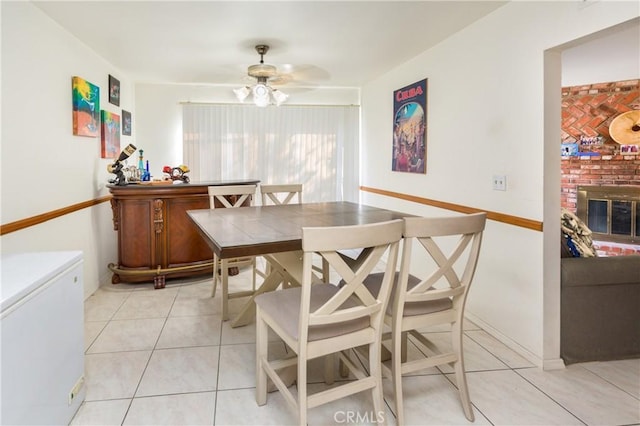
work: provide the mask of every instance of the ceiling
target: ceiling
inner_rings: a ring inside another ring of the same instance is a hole
[[[271,48],[265,56],[265,63],[276,65],[279,73],[284,74],[281,82],[296,87],[358,87],[419,54],[506,3],[502,1],[448,1],[143,1],[131,2],[109,1],[34,1],[36,6],[118,69],[137,82],[237,85],[248,83],[247,67],[260,61],[254,47],[258,44],[268,44]]]

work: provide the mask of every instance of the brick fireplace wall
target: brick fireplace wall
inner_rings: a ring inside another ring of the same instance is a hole
[[[640,109],[640,80],[626,80],[628,81],[609,82],[578,86],[574,86],[562,88],[562,142],[578,142],[581,137],[590,138],[601,136],[604,142],[602,146],[581,146],[580,151],[595,151],[605,155],[610,155],[619,152],[618,145],[611,137],[609,133],[609,126],[612,120],[620,114],[628,111]]]
[[[580,143],[581,138],[590,138],[601,137],[603,143],[599,145],[580,145],[578,156],[562,157],[561,164],[561,206],[575,213],[577,205],[577,186],[582,185],[600,186],[604,185],[637,186],[640,191],[640,155],[621,155],[618,144],[609,136],[609,125],[614,118],[623,112],[640,109],[640,80],[628,80],[562,88],[562,142]],[[635,252],[640,253],[640,246],[632,246],[598,241],[596,245],[600,255],[617,255]]]
[[[570,157],[561,159],[561,206],[575,213],[577,205],[577,186],[582,185],[596,186],[611,185],[624,186],[633,185],[637,186],[640,192],[640,155],[606,155],[594,157]]]

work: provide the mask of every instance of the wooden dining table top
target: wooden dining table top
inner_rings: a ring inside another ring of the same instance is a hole
[[[218,257],[222,259],[246,256],[251,256],[298,250],[302,249],[302,227],[313,227],[343,226],[375,223],[404,218],[413,215],[350,202],[337,202],[311,203],[233,208],[222,208],[199,210],[190,210],[186,212],[196,225],[198,230]]]

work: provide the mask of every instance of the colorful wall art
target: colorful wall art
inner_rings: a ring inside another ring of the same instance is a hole
[[[425,79],[393,92],[394,102],[392,162],[392,171],[426,174],[426,134],[427,112],[427,79]]]
[[[74,76],[72,79],[72,104],[73,126],[73,134],[78,136],[97,137],[99,130],[100,92],[99,87],[79,77]]]
[[[101,158],[117,158],[120,152],[120,116],[110,112],[102,110],[101,113]]]

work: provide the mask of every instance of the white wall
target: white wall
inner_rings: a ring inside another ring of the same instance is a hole
[[[113,175],[107,174],[106,167],[110,160],[100,158],[100,138],[73,136],[72,129],[71,78],[78,75],[101,88],[101,109],[120,114],[120,107],[125,109],[135,114],[132,84],[122,72],[112,66],[28,2],[2,2],[2,137],[1,180],[2,188],[1,223],[6,224],[108,195],[107,182]],[[116,236],[113,230],[109,203],[103,203],[42,224],[4,235],[0,240],[3,253],[33,251],[80,250],[84,252],[85,296],[90,295],[98,286],[100,279],[110,279],[106,265],[110,262],[117,262]],[[109,73],[121,81],[121,107],[109,104],[107,90]],[[121,148],[135,138],[122,136]]]
[[[139,83],[135,85],[137,116],[133,118],[137,136],[137,146],[144,149],[144,157],[149,160],[152,175],[160,177],[164,165],[176,166],[183,163],[182,138],[182,102],[205,103],[239,103],[232,91],[234,87],[207,85],[183,85],[151,84]],[[359,104],[359,90],[354,88],[325,88],[305,89],[282,86],[281,90],[291,96],[286,104],[348,105]]]
[[[125,74],[107,62],[28,2],[1,2],[2,37],[2,154],[0,175],[2,188],[1,223],[6,224],[107,195],[106,183],[114,176],[105,172],[110,160],[100,158],[100,138],[73,136],[71,109],[71,78],[78,75],[101,88],[101,108],[121,115],[121,108],[131,112],[133,120],[133,136],[121,136],[121,148],[131,143],[144,150],[153,175],[160,175],[162,166],[182,164],[181,102],[237,102],[230,87],[215,86],[134,84]],[[75,249],[83,251],[85,256],[85,296],[92,294],[101,282],[110,282],[110,273],[105,265],[117,261],[116,234],[113,230],[110,203],[103,203],[50,221],[2,236],[0,240],[2,253]],[[290,104],[359,104],[359,89],[289,88],[281,88],[290,95]],[[113,75],[121,81],[121,103],[119,107],[108,103],[108,74]],[[137,153],[128,162],[136,165]]]
[[[559,169],[559,154],[545,156],[548,134],[545,125],[545,91],[559,94],[553,101],[559,106],[560,66],[556,67],[555,87],[548,87],[553,79],[545,81],[545,50],[639,16],[637,4],[632,2],[595,2],[587,7],[577,2],[512,2],[408,62],[362,88],[363,134],[362,185],[489,210],[539,221],[547,219],[549,209],[559,212],[559,171],[555,192],[547,206],[545,174],[545,161],[557,160],[549,166]],[[544,233],[495,222],[488,223],[475,282],[470,294],[468,313],[487,330],[540,366],[560,363],[558,335],[559,325],[559,250],[557,242],[559,221],[545,226]],[[392,91],[428,77],[427,175],[418,175],[391,172],[393,102]],[[362,192],[362,200],[366,203],[423,215],[452,214],[441,210]],[[507,192],[492,191],[491,182],[493,174],[507,175]],[[545,297],[555,302],[556,306],[550,313],[545,311]],[[556,132],[559,136],[558,112]]]
[[[580,43],[579,45],[563,50],[561,55],[562,61],[562,86],[565,87],[604,82],[620,81],[638,79],[640,75],[640,23],[637,19],[628,24],[620,25],[620,28],[605,35],[597,34]]]

